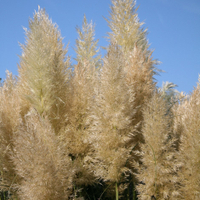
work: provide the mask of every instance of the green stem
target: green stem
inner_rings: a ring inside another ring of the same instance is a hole
[[[76,196],[77,196],[76,191],[76,186],[74,184],[74,192],[75,200],[77,199]]]
[[[116,195],[116,200],[118,200],[118,186],[117,181],[115,185]]]
[[[16,174],[13,180],[12,181],[12,182],[8,190],[9,193],[11,189],[13,184],[14,184],[14,182],[17,176],[17,174]]]

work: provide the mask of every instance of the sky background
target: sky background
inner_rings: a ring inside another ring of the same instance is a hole
[[[198,77],[200,73],[200,0],[137,0],[137,6],[140,6],[137,12],[139,16],[140,21],[145,22],[144,27],[148,29],[147,39],[151,45],[150,48],[154,50],[153,57],[163,63],[156,67],[166,72],[155,77],[160,88],[163,81],[167,81],[172,82],[178,85],[176,89],[187,93],[191,92],[198,81]],[[64,39],[65,46],[69,43],[69,49],[68,54],[73,58],[75,57],[74,48],[77,37],[76,26],[81,27],[84,14],[86,14],[88,21],[92,20],[95,24],[96,39],[99,39],[99,46],[107,46],[108,42],[105,37],[109,31],[107,23],[103,17],[108,18],[111,4],[110,0],[16,0],[0,0],[0,77],[4,79],[6,70],[10,70],[13,74],[18,75],[17,66],[19,60],[18,55],[21,55],[21,49],[19,43],[25,44],[25,36],[23,27],[28,28],[28,20],[33,17],[34,12],[39,6],[45,9],[49,16],[58,26]]]

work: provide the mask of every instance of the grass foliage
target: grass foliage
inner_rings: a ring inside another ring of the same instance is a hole
[[[94,39],[94,26],[92,22],[88,23],[85,15],[82,28],[77,28],[78,36],[75,47],[77,64],[72,65],[58,28],[49,18],[45,11],[39,7],[37,11],[29,22],[29,29],[25,29],[26,35],[26,42],[22,46],[22,53],[18,67],[19,74],[16,78],[9,71],[0,89],[0,199],[45,200],[87,200],[96,199],[157,200],[200,200],[200,82],[190,95],[185,95],[176,91],[173,83],[167,83],[158,89],[154,77],[158,72],[156,68],[158,62],[154,60],[146,38],[147,30],[143,30],[137,14],[134,0],[112,0],[110,16],[107,21],[111,31],[108,35],[109,44],[106,48],[107,52],[103,58],[99,55],[98,40]]]

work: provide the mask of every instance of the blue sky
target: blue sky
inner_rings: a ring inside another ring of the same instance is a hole
[[[169,81],[178,85],[177,89],[187,93],[191,92],[198,81],[198,76],[200,73],[200,0],[137,0],[137,5],[139,5],[138,14],[141,21],[145,22],[144,27],[147,28],[149,33],[147,37],[151,45],[150,48],[154,50],[153,57],[162,62],[158,67],[166,72],[155,77],[160,87],[163,81]],[[0,0],[0,77],[4,79],[6,69],[17,75],[17,65],[19,61],[18,55],[22,54],[19,43],[25,43],[25,37],[23,27],[28,27],[28,19],[33,17],[34,10],[37,10],[38,5],[46,10],[53,22],[57,23],[61,32],[65,44],[69,44],[68,56],[75,57],[73,49],[77,37],[76,26],[81,27],[84,14],[86,14],[88,21],[92,20],[95,24],[96,39],[99,39],[99,46],[106,46],[108,43],[105,37],[109,29],[106,22],[103,17],[109,17],[109,9],[110,0],[34,0],[30,1],[24,0]]]

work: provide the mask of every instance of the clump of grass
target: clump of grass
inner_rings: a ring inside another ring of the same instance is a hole
[[[7,76],[5,81],[3,85],[0,89],[0,154],[1,186],[1,190],[6,191],[8,191],[15,195],[16,191],[16,183],[18,179],[17,175],[16,177],[16,172],[14,168],[15,166],[12,159],[11,155],[13,152],[14,145],[13,143],[14,131],[16,131],[18,126],[21,122],[21,100],[18,94],[18,89],[16,85],[17,81],[17,80],[11,73],[7,71]]]
[[[144,144],[141,144],[141,152],[139,152],[142,158],[142,163],[136,165],[138,172],[137,176],[140,182],[141,183],[137,185],[137,189],[139,193],[139,199],[149,199],[153,198],[158,199],[177,199],[179,196],[179,189],[178,178],[177,174],[178,166],[176,159],[176,152],[174,146],[175,141],[172,130],[172,126],[170,126],[170,115],[166,112],[168,111],[167,106],[165,101],[159,93],[155,93],[153,97],[144,110],[144,124],[142,129],[142,133],[145,141]]]
[[[67,154],[63,149],[62,145],[58,139],[48,119],[41,117],[33,108],[25,117],[25,122],[22,122],[18,127],[13,138],[14,148],[13,158],[12,158],[15,165],[15,170],[18,177],[20,177],[20,182],[18,182],[18,193],[21,199],[39,199],[43,200],[58,199],[65,199],[69,197],[70,191],[72,184],[73,171],[72,164],[71,160]]]
[[[176,119],[176,126],[178,127],[177,131],[179,131],[180,135],[179,157],[179,161],[182,165],[181,169],[179,172],[180,181],[181,185],[181,194],[183,198],[191,200],[193,199],[196,200],[200,198],[200,160],[200,136],[199,132],[200,128],[200,85],[199,82],[189,98],[182,102],[179,106],[179,118]]]
[[[154,60],[146,38],[147,31],[143,29],[137,15],[134,0],[112,0],[110,16],[107,21],[111,31],[108,35],[110,42],[107,48],[107,52],[102,60],[98,52],[98,40],[94,40],[94,24],[87,22],[85,15],[84,17],[82,29],[77,28],[79,37],[76,41],[77,64],[71,69],[70,58],[66,56],[67,50],[63,44],[61,35],[56,24],[52,23],[45,11],[39,7],[33,18],[29,22],[29,30],[26,29],[26,43],[22,47],[22,54],[20,58],[18,79],[13,77],[11,73],[7,72],[7,77],[0,90],[0,188],[5,198],[32,199],[42,200],[87,199],[131,199],[200,199],[199,175],[200,151],[199,147],[200,83],[189,97],[180,100],[180,95],[176,96],[173,89],[174,84],[168,83],[158,91],[153,77],[157,72],[155,66],[158,62]]]

